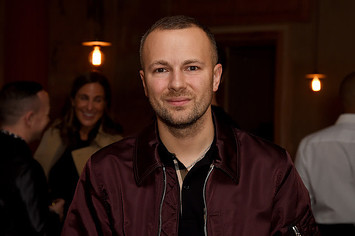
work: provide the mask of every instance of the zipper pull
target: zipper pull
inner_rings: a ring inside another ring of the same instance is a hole
[[[301,235],[297,227],[298,226],[293,226],[291,227],[293,231],[296,236],[301,236]]]

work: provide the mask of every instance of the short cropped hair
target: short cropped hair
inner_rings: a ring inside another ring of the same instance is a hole
[[[21,116],[30,110],[37,112],[40,107],[40,101],[37,95],[43,88],[41,84],[31,81],[16,81],[4,85],[0,92],[0,125],[12,125],[16,124]]]
[[[339,95],[343,104],[345,110],[350,110],[348,109],[355,110],[355,72],[353,72],[345,76],[340,85],[339,91]]]
[[[165,17],[159,20],[152,25],[145,33],[141,39],[140,48],[140,59],[141,67],[143,68],[144,67],[143,58],[143,50],[144,44],[149,34],[156,30],[169,30],[184,29],[193,27],[197,27],[203,30],[206,34],[210,41],[212,48],[212,60],[213,64],[217,64],[218,58],[217,45],[214,36],[211,32],[208,27],[205,26],[200,23],[194,18],[182,15],[176,15],[178,16],[173,16]]]

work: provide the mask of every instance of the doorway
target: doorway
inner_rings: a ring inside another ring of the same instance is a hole
[[[273,37],[257,37],[253,34],[251,38],[243,37],[232,38],[228,37],[220,38],[216,38],[218,44],[220,60],[224,68],[221,86],[216,95],[218,102],[232,118],[241,129],[273,142],[275,141],[275,95],[277,47],[277,40]]]

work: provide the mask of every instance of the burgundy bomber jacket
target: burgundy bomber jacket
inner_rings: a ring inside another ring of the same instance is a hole
[[[205,235],[212,236],[228,235],[249,236],[286,235],[319,235],[311,209],[309,196],[289,156],[285,150],[271,143],[219,122],[215,118],[216,144],[218,151],[218,157],[214,160],[207,178],[204,193],[204,199],[206,208]],[[165,167],[160,160],[158,153],[159,140],[157,133],[156,125],[152,124],[137,136],[127,138],[106,147],[94,154],[88,162],[80,178],[75,195],[67,216],[62,233],[69,236],[82,235],[101,235],[154,236],[160,235],[177,236],[179,216],[179,190],[175,169]]]

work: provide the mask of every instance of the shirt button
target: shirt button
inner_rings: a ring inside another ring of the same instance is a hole
[[[182,187],[186,190],[189,190],[190,188],[190,186],[189,185],[185,185]]]

